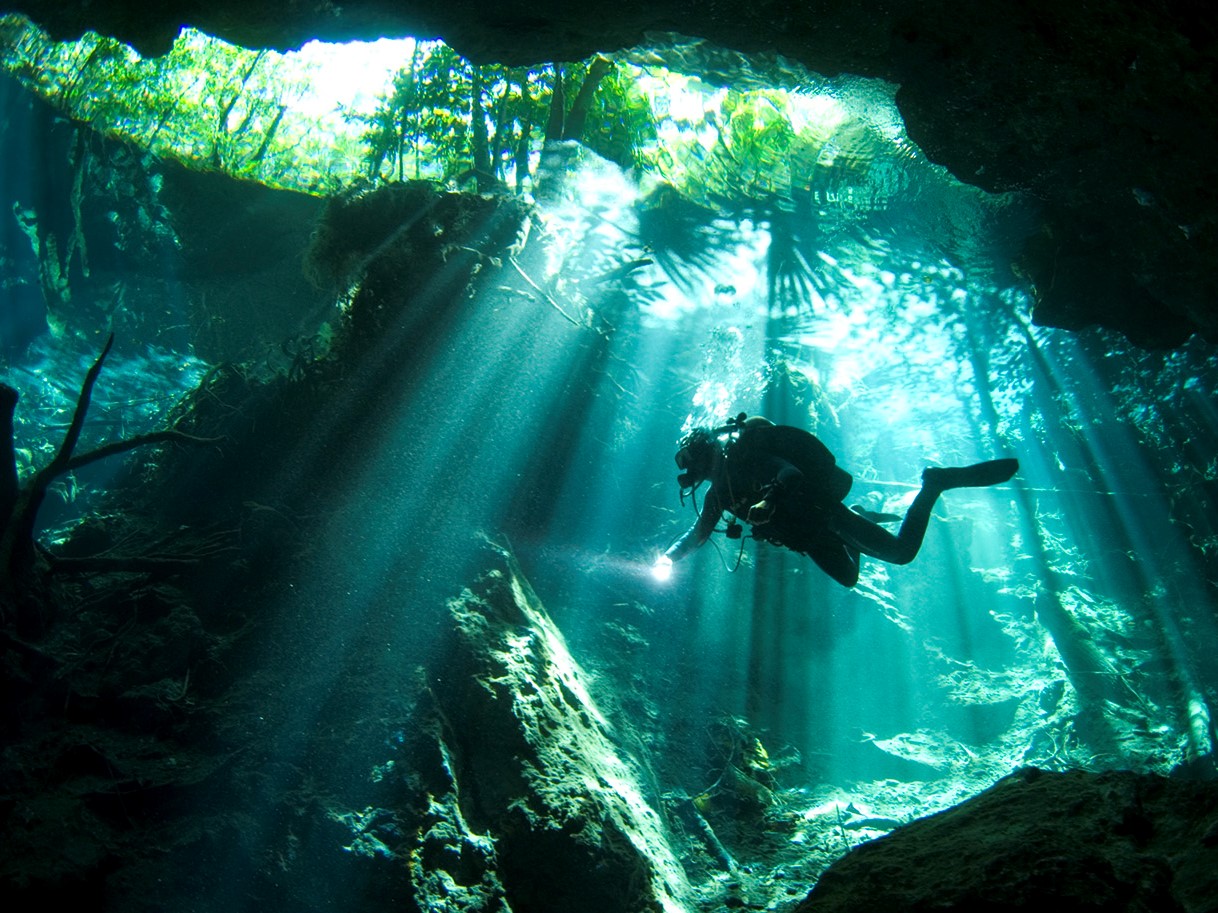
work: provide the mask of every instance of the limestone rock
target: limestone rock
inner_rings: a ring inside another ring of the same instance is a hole
[[[48,326],[98,343],[113,330],[120,350],[147,342],[179,349],[190,347],[208,362],[249,361],[279,350],[286,340],[315,331],[334,299],[306,279],[301,265],[324,202],[320,198],[233,178],[219,171],[199,171],[156,157],[131,144],[102,135],[87,124],[68,121],[8,76],[0,73],[0,122],[13,125],[6,136],[35,136],[39,151],[35,160],[6,147],[5,153],[21,164],[0,192],[0,202],[20,229],[0,236],[0,254],[11,273],[6,290],[11,293],[16,340],[0,339],[0,348],[21,348]]]
[[[796,913],[844,913],[848,911],[1034,911],[1056,907],[1108,913],[1204,913],[1218,909],[1218,784],[1127,773],[1049,772],[1027,768],[1010,775],[985,792],[945,812],[914,822],[851,852],[829,868]]]
[[[451,796],[433,797],[420,852],[428,864],[420,867],[416,887],[433,904],[436,884],[467,885],[487,902],[463,909],[529,911],[680,911],[687,891],[685,877],[646,789],[638,763],[621,750],[613,723],[599,707],[590,690],[588,677],[568,649],[562,636],[509,554],[500,551],[498,565],[449,605],[456,627],[452,648],[432,686],[440,718],[439,747],[451,779]]]

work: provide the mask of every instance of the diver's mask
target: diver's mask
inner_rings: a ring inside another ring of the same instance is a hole
[[[696,429],[681,440],[679,448],[674,457],[677,467],[681,472],[677,479],[678,483],[683,490],[695,488],[710,475],[716,445],[708,429]]]
[[[695,428],[681,439],[675,458],[676,465],[681,472],[677,479],[682,491],[682,501],[685,494],[694,490],[714,473],[716,455],[726,455],[726,450],[739,436],[748,418],[746,413],[742,412],[718,428],[701,427]],[[720,442],[726,435],[726,444]]]
[[[696,484],[696,480],[690,470],[692,459],[691,448],[682,441],[682,445],[675,455],[675,460],[677,467],[681,472],[677,478],[678,484],[682,489],[691,488]]]

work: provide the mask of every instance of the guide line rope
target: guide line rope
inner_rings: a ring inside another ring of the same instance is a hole
[[[1143,497],[1161,496],[1164,492],[1158,491],[1132,492],[1128,491],[1112,491],[1096,488],[1053,488],[1024,486],[1024,490],[1037,493],[1078,494],[1091,494],[1112,496]],[[855,479],[858,484],[868,486],[876,486],[920,490],[920,484],[902,482],[865,479]]]

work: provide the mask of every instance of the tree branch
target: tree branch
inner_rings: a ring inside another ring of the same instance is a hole
[[[126,440],[111,443],[71,458],[62,471],[71,471],[105,458],[125,452],[141,446],[170,441],[193,444],[217,443],[225,438],[221,437],[199,437],[171,429],[139,435]]]
[[[13,388],[0,383],[0,617],[7,616],[9,609],[15,610],[19,621],[31,602],[30,586],[36,578],[39,550],[34,537],[35,521],[51,482],[60,475],[92,463],[145,445],[169,441],[194,444],[215,442],[220,438],[201,438],[173,429],[153,432],[104,445],[80,455],[74,455],[87,414],[93,389],[114,341],[111,333],[101,353],[85,376],[71,422],[55,457],[32,476],[24,486],[19,486],[16,471],[13,421],[18,395]],[[109,559],[103,566],[111,570],[179,570],[190,565],[192,560],[153,556],[138,556],[124,559]],[[90,569],[88,564],[61,559],[42,552],[45,564],[82,570]],[[91,569],[99,569],[102,565],[95,563]]]
[[[562,131],[562,139],[581,141],[586,120],[596,91],[600,83],[614,68],[614,64],[606,58],[598,56],[592,62],[583,81],[569,112],[567,112]]]
[[[57,455],[43,471],[53,470],[52,477],[66,471],[66,466],[78,441],[90,403],[92,391],[106,358],[111,350],[115,336],[111,332],[101,353],[85,376],[72,420]]]
[[[8,522],[16,502],[18,493],[18,482],[14,433],[14,413],[20,395],[15,389],[5,384],[0,383],[0,529]]]
[[[161,573],[165,574],[180,573],[196,568],[201,564],[202,559],[195,557],[108,556],[61,557],[51,556],[49,562],[52,569],[57,572],[86,574],[99,573]]]

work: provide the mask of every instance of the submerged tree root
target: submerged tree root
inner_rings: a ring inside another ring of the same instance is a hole
[[[86,374],[70,425],[54,458],[21,485],[17,475],[14,436],[14,418],[19,395],[14,388],[0,383],[0,621],[24,632],[39,629],[44,607],[45,579],[48,573],[58,568],[94,571],[142,571],[174,569],[198,559],[192,556],[100,556],[93,558],[56,558],[36,543],[34,533],[37,516],[50,484],[60,476],[103,459],[147,445],[166,442],[194,444],[215,443],[219,438],[200,438],[172,428],[113,442],[81,454],[75,452],[90,404],[92,391],[114,342],[112,333],[101,353]]]

